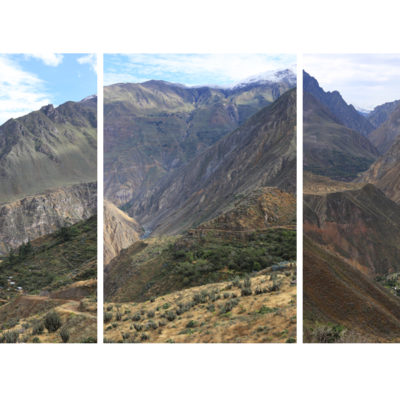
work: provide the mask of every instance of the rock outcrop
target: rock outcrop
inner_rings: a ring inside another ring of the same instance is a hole
[[[87,219],[97,212],[97,183],[83,183],[50,191],[40,194],[26,197],[22,199],[6,203],[0,204],[0,254],[7,254],[9,250],[15,248],[28,241],[53,232],[66,225],[74,224],[79,221]]]
[[[130,246],[138,240],[143,232],[143,229],[136,221],[121,210],[112,203],[104,199],[104,265],[106,265],[124,249]]]

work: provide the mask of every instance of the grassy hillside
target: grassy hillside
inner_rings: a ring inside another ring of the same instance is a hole
[[[231,281],[204,285],[153,298],[142,303],[105,303],[104,308],[105,326],[105,342],[141,343],[145,342],[190,343],[258,343],[281,342],[292,343],[296,341],[296,303],[295,270],[294,265],[278,272],[267,269],[251,277],[237,278]]]
[[[96,265],[97,249],[97,217],[95,216],[87,220],[62,229],[53,234],[42,237],[19,247],[16,251],[11,252],[8,256],[1,259],[0,268],[0,295],[7,298],[14,296],[17,292],[15,288],[22,287],[20,291],[29,294],[38,294],[42,291],[51,291],[76,281],[95,278],[97,273]]]
[[[394,295],[387,289],[355,268],[344,259],[328,249],[316,244],[306,236],[304,240],[304,342],[398,342],[400,338],[400,299]]]
[[[96,216],[61,230],[56,233],[39,238],[22,246],[15,252],[0,260],[0,343],[31,342],[95,342],[97,334],[97,295],[97,283]]]

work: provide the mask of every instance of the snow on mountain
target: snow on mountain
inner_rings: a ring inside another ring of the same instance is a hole
[[[285,69],[283,70],[276,70],[264,72],[264,73],[252,76],[236,84],[233,88],[238,88],[256,83],[279,82],[285,81],[291,85],[296,85],[296,74],[290,69]]]

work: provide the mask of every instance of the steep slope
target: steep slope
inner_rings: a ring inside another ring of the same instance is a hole
[[[393,111],[389,116],[387,120],[383,123],[375,130],[369,134],[368,138],[382,154],[389,150],[395,141],[400,135],[400,104],[397,104],[396,108]]]
[[[400,100],[396,100],[396,101],[386,103],[378,106],[373,109],[367,116],[368,121],[376,128],[377,128],[384,123],[388,119],[390,115],[400,104]]]
[[[0,203],[8,202],[52,189],[79,183],[95,181],[97,172],[96,161],[97,157],[96,142],[96,98],[75,103],[68,102],[56,108],[51,105],[43,107],[39,110],[17,119],[10,119],[0,127]]]
[[[280,97],[277,101],[258,112],[239,128],[223,138],[183,167],[165,177],[155,189],[131,201],[128,213],[133,216],[149,231],[155,231],[155,234],[176,233],[214,217],[221,213],[233,202],[235,197],[263,186],[276,186],[286,191],[294,192],[296,179],[296,90],[291,90]]]
[[[138,240],[143,232],[143,230],[137,222],[115,206],[115,205],[104,199],[104,264],[107,265],[113,258],[119,254],[121,250],[128,247]]]
[[[398,204],[400,204],[400,136],[398,136],[391,148],[377,160],[371,166],[368,171],[363,174],[359,179],[360,182],[368,182],[372,183],[382,190],[389,198]]]
[[[45,235],[22,246],[12,253],[2,259],[0,274],[0,293],[8,297],[13,296],[15,292],[10,285],[10,281],[14,282],[14,289],[21,287],[25,294],[38,294],[42,291],[51,291],[80,280],[95,278],[97,273],[96,264],[97,248],[96,250],[97,218],[94,216],[89,219],[59,230],[49,235]]]
[[[304,233],[316,242],[324,246],[336,255],[345,259],[348,264],[370,276],[385,275],[399,271],[400,243],[400,206],[389,199],[378,189],[370,184],[366,184],[362,189],[315,195],[304,195]]]
[[[0,273],[0,299],[3,304],[0,308],[0,342],[63,342],[59,330],[45,332],[45,317],[50,313],[56,313],[63,331],[68,333],[68,342],[92,342],[96,340],[97,325],[96,321],[97,255],[97,231],[96,216],[88,220],[80,222],[68,228],[64,228],[52,234],[44,236],[20,247],[17,251],[10,253],[8,257],[0,259],[1,266]]]
[[[251,82],[229,89],[205,87],[187,87],[162,81],[150,81],[139,84],[116,84],[104,88],[105,105],[104,109],[105,121],[105,196],[119,206],[131,200],[133,196],[150,188],[166,173],[185,164],[225,135],[235,129],[253,114],[276,99],[283,93],[294,86],[295,79],[283,79],[275,81],[264,81]]]
[[[378,156],[378,152],[366,137],[355,131],[343,126],[335,116],[311,94],[304,92],[303,102],[304,160],[304,170],[315,174],[327,176],[334,179],[346,181],[354,179],[358,173],[366,170]]]
[[[322,104],[327,107],[332,114],[336,117],[337,121],[345,126],[366,136],[374,129],[374,126],[351,105],[348,105],[344,100],[338,91],[326,92],[320,87],[318,81],[307,73],[308,72],[303,71],[303,90],[311,95]]]
[[[392,295],[384,288],[353,267],[340,257],[318,245],[305,236],[304,241],[304,306],[304,342],[316,341],[323,342],[341,341],[348,342],[398,342],[400,338],[400,299]],[[335,330],[335,325],[340,325]],[[320,327],[325,327],[323,331]],[[340,335],[340,330],[344,335]]]
[[[53,232],[59,229],[63,226],[73,224],[93,216],[97,211],[97,183],[83,183],[67,187],[58,189],[41,194],[30,196],[4,204],[0,204],[0,255],[8,253],[10,249],[15,248],[28,241]]]

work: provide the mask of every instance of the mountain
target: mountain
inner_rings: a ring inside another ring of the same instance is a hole
[[[344,181],[348,181],[353,179],[361,172],[367,170],[370,165],[375,161],[379,154],[378,150],[371,144],[367,138],[358,132],[348,128],[341,124],[339,118],[334,115],[328,108],[322,104],[312,95],[304,90],[303,103],[303,132],[304,170],[315,174],[327,176],[331,178]]]
[[[370,183],[359,189],[322,194],[304,194],[304,234],[315,242],[326,248],[338,257],[345,259],[345,262],[367,275],[371,277],[388,274],[400,271],[398,261],[400,254],[400,206],[389,199],[378,189]]]
[[[377,128],[387,120],[390,115],[395,109],[397,107],[400,105],[400,100],[395,100],[397,101],[390,102],[380,105],[376,107],[371,111],[367,114],[367,118],[370,123],[376,128]]]
[[[106,265],[123,250],[139,240],[141,234],[143,234],[143,230],[139,224],[109,201],[104,200],[104,264]]]
[[[0,127],[0,204],[53,189],[80,183],[96,181],[97,170],[96,121],[96,105],[98,101],[94,98],[79,102],[68,102],[56,108],[51,105],[45,106],[39,110],[22,117],[9,120]]]
[[[282,94],[294,86],[293,79],[286,74],[281,80],[252,82],[231,88],[188,87],[163,81],[150,81],[138,84],[129,83],[112,85],[104,88],[105,182],[105,197],[118,206],[122,206],[140,193],[152,188],[163,175],[186,164],[210,146],[242,124],[252,115],[275,100]]]
[[[164,233],[173,234],[215,217],[225,210],[234,200],[236,196],[242,195],[262,186],[275,186],[294,194],[296,181],[296,90],[291,90],[283,95],[271,105],[264,108],[231,133],[225,136],[186,165],[169,174],[153,189],[132,200],[126,210],[148,230],[158,234]]]
[[[366,172],[357,180],[363,182],[368,182],[372,183],[382,190],[389,198],[398,204],[400,204],[400,135],[399,135],[389,150],[376,160]]]
[[[382,154],[389,150],[389,149],[396,139],[396,138],[400,136],[400,104],[397,104],[394,109],[389,115],[385,122],[384,122],[376,129],[369,134],[368,138],[374,145]]]
[[[337,121],[345,126],[366,136],[374,129],[374,126],[351,105],[348,105],[344,100],[338,91],[326,92],[320,87],[318,82],[314,77],[310,76],[307,72],[303,71],[303,90],[311,95],[322,104],[327,107],[332,114],[336,117]]]

